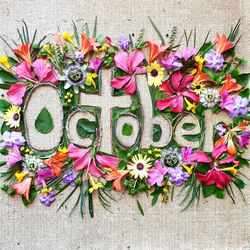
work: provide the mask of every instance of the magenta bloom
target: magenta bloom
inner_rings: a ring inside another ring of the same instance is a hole
[[[26,90],[28,86],[22,83],[18,83],[16,84],[12,84],[10,88],[7,92],[8,99],[11,104],[16,105],[21,105],[23,102],[23,98],[25,94]]]
[[[42,169],[38,171],[38,176],[36,186],[38,186],[41,182],[44,187],[48,186],[47,185],[46,183],[46,179],[48,179],[55,178],[56,176],[57,175],[52,175],[52,169],[50,168],[46,170],[44,170]]]
[[[120,162],[120,158],[104,155],[98,155],[92,156],[91,153],[91,148],[83,149],[79,148],[75,146],[71,143],[68,147],[68,156],[71,158],[75,160],[73,167],[74,171],[80,171],[86,168],[87,168],[87,172],[85,176],[87,176],[87,173],[89,173],[93,176],[98,178],[102,176],[102,172],[96,165],[96,160],[100,165],[102,167],[106,167],[114,169],[118,166]]]
[[[181,74],[180,71],[176,71],[178,72],[173,73],[171,78],[171,82],[173,87],[173,89],[171,88],[169,80],[165,81],[159,88],[163,89],[166,94],[170,96],[170,97],[163,99],[157,100],[156,104],[159,110],[163,110],[167,108],[171,108],[171,111],[177,113],[181,113],[183,110],[183,96],[184,96],[193,100],[196,104],[199,100],[199,96],[197,95],[189,89],[186,88],[189,83],[193,80],[194,76],[189,75],[185,75],[183,79]]]
[[[250,131],[247,131],[241,135],[236,136],[236,137],[239,142],[240,147],[243,148],[243,147],[248,145],[249,144],[250,132]]]
[[[174,168],[169,168],[168,171],[169,176],[170,174],[169,180],[171,183],[175,183],[176,186],[180,186],[184,184],[184,182],[188,180],[190,176],[191,175],[186,172],[183,172],[183,168],[181,167],[178,167]]]
[[[5,148],[13,148],[14,146],[15,145],[19,147],[23,146],[24,145],[26,141],[24,137],[23,137],[21,132],[12,131],[12,132],[5,131],[2,137],[3,143],[2,147],[3,146]]]
[[[158,186],[162,186],[162,184],[164,176],[168,171],[169,170],[165,167],[163,168],[160,161],[156,160],[155,163],[155,165],[156,169],[150,169],[147,171],[149,175],[149,177],[148,182],[150,186],[152,186],[157,183]]]
[[[118,77],[114,78],[111,82],[111,86],[117,89],[121,89],[122,87],[126,85],[127,86],[123,89],[125,90],[127,94],[133,95],[136,90],[135,77],[136,74],[141,74],[146,73],[146,67],[144,66],[139,66],[145,58],[142,52],[138,50],[136,50],[129,54],[127,52],[121,51],[116,53],[114,57],[114,59],[116,66],[124,71],[130,75],[128,75],[122,77]]]
[[[89,69],[91,70],[95,70],[93,71],[97,72],[101,64],[104,60],[103,59],[101,60],[98,58],[94,59],[91,59],[89,63]]]
[[[168,69],[170,69],[174,67],[175,68],[184,66],[181,64],[183,63],[177,62],[178,59],[179,58],[174,55],[171,56],[167,57],[169,58],[158,60]]]
[[[181,52],[177,51],[174,55],[179,59],[184,58],[185,62],[186,61],[191,57],[195,55],[198,51],[198,49],[194,48],[190,49],[187,47],[183,47]]]
[[[196,163],[198,162],[202,162],[207,163],[211,162],[211,159],[203,152],[199,150],[198,150],[193,153],[192,152],[192,148],[190,147],[184,148],[183,146],[182,151],[182,160],[183,162],[191,165]]]
[[[13,165],[18,162],[23,160],[23,158],[20,153],[19,150],[18,146],[16,145],[14,145],[13,148],[13,152],[9,152],[7,156],[7,160],[6,167],[9,167]]]

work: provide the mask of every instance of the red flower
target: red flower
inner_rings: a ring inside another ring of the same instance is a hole
[[[226,74],[226,81],[223,86],[222,89],[221,89],[219,94],[222,95],[224,91],[227,91],[228,93],[240,90],[242,87],[241,85],[237,84],[235,79],[231,79],[231,76],[228,74]]]
[[[199,96],[195,94],[195,93],[188,89],[185,89],[188,84],[189,83],[193,80],[194,76],[189,75],[185,75],[183,79],[181,74],[180,71],[176,71],[178,72],[173,73],[171,79],[171,81],[173,88],[170,85],[170,81],[168,80],[162,83],[161,87],[159,88],[163,89],[166,94],[171,96],[169,98],[161,99],[156,102],[156,104],[159,110],[163,110],[171,107],[171,111],[177,113],[181,113],[183,110],[183,96],[187,97],[191,99],[196,103],[199,101]]]
[[[13,52],[17,55],[21,57],[26,61],[32,66],[32,63],[30,55],[30,43],[28,43],[24,45],[19,44],[18,46],[17,44],[17,49],[13,49],[12,52]]]
[[[216,33],[216,44],[215,49],[217,54],[221,54],[227,50],[231,49],[234,45],[234,43],[228,40],[225,34],[224,34],[220,37],[218,33]]]
[[[151,41],[148,41],[149,45],[150,52],[149,57],[149,63],[150,65],[153,61],[167,50],[168,47],[169,49],[169,45],[164,45],[163,47],[161,41],[157,41],[156,43],[152,43]]]
[[[11,187],[15,190],[17,194],[21,195],[25,195],[24,196],[27,201],[29,201],[29,196],[30,188],[32,180],[32,178],[26,178],[25,180],[21,182],[14,185],[11,185]]]
[[[121,190],[121,184],[122,178],[130,172],[130,170],[115,170],[113,171],[107,175],[105,179],[108,181],[110,181],[114,180],[113,184],[113,188],[115,188],[119,193]]]

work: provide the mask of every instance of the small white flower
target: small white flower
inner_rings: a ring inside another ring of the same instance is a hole
[[[26,172],[31,176],[35,176],[36,173],[43,167],[44,167],[43,161],[40,159],[34,156],[30,155],[29,155],[25,157],[24,160],[23,164],[22,164],[24,168],[24,172]]]
[[[202,104],[203,106],[208,108],[212,108],[218,103],[219,99],[219,94],[217,90],[213,89],[206,89],[200,94],[200,98],[199,100]]]
[[[168,167],[172,167],[175,168],[179,166],[182,159],[182,155],[176,148],[174,149],[170,148],[166,150],[164,150],[161,152],[162,156],[161,161],[162,166]]]

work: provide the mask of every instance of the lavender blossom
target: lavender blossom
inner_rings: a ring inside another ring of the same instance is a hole
[[[198,51],[196,48],[189,49],[188,47],[183,47],[181,52],[178,51],[173,55],[178,59],[184,58],[185,62],[186,61],[191,57],[195,55]]]
[[[184,169],[181,167],[177,167],[175,168],[169,168],[168,171],[169,176],[170,174],[169,180],[171,183],[175,183],[176,186],[180,186],[184,184],[184,182],[188,180],[190,176],[191,175],[186,172],[181,171]]]
[[[242,98],[241,96],[237,95],[232,95],[233,101],[234,102],[230,105],[233,110],[234,111],[229,113],[230,117],[235,118],[239,116],[240,115],[244,116],[248,114],[248,108],[249,100],[246,98]]]
[[[207,54],[206,54],[204,58],[206,59],[204,66],[207,68],[208,68],[216,72],[217,72],[221,71],[223,67],[224,59],[222,55],[221,54],[217,54],[214,50],[212,50]]]
[[[46,195],[44,194],[40,196],[40,202],[47,206],[49,206],[57,199],[53,196],[55,195],[55,190],[52,190],[51,192]]]
[[[119,44],[121,48],[121,49],[125,51],[129,49],[130,43],[131,42],[130,39],[126,39],[125,37],[121,36],[119,38]]]
[[[219,136],[222,137],[223,137],[226,132],[227,132],[226,128],[223,127],[222,124],[218,124],[216,127],[216,129],[218,133]]]
[[[77,176],[78,175],[74,174],[71,170],[70,172],[64,175],[63,178],[63,182],[71,185],[74,186],[76,185],[74,181],[76,180]]]
[[[75,58],[79,61],[77,62],[82,63],[85,56],[84,55],[84,54],[78,51],[75,52]]]
[[[178,57],[174,55],[170,56],[168,58],[159,60],[167,69],[182,67],[183,66],[180,62],[176,61],[178,60]]]
[[[23,137],[21,132],[12,131],[12,132],[5,131],[2,137],[3,143],[2,147],[3,146],[5,148],[13,148],[15,144],[16,145],[19,147],[23,146],[24,145],[26,141],[24,137]]]

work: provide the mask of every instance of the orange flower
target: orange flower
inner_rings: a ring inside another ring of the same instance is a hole
[[[21,195],[25,195],[24,196],[27,201],[29,201],[29,196],[30,188],[32,180],[32,178],[26,178],[25,180],[21,182],[14,185],[11,185],[11,187],[15,190],[17,194]]]
[[[32,66],[32,63],[30,55],[30,43],[28,42],[27,44],[23,45],[19,44],[18,46],[17,44],[17,49],[13,49],[12,52],[13,52],[17,55],[21,57],[26,61]]]
[[[227,91],[228,93],[240,90],[242,87],[242,86],[236,83],[236,79],[231,79],[231,78],[229,74],[226,74],[226,81],[219,93],[220,95],[223,94],[224,91]]]
[[[224,34],[220,37],[218,33],[216,33],[216,44],[215,49],[217,54],[221,54],[227,50],[231,49],[234,45],[235,44],[227,39],[225,34]]]
[[[55,174],[58,178],[61,174],[61,167],[63,166],[63,162],[67,159],[68,155],[59,151],[55,154],[55,155],[50,158],[43,160],[43,163],[50,167],[52,170],[52,175],[54,175]]]
[[[94,50],[94,46],[93,43],[95,42],[96,38],[93,38],[89,41],[85,33],[82,33],[81,36],[81,43],[82,41],[81,48],[81,52],[85,55],[89,52],[93,50]]]
[[[157,41],[156,43],[152,43],[151,41],[148,41],[149,45],[150,52],[149,57],[149,64],[150,64],[159,56],[164,53],[169,46],[170,45],[164,45],[163,47],[161,41]]]
[[[230,129],[230,127],[224,124],[222,125],[227,128],[228,131],[225,135],[215,142],[215,146],[222,144],[227,145],[227,153],[232,156],[233,156],[237,153],[233,141],[233,137],[235,136],[235,132],[242,131],[246,129],[247,122],[246,121],[232,129]]]
[[[198,71],[193,80],[191,84],[195,84],[199,82],[199,83],[203,82],[208,81],[209,77],[210,78],[212,77],[208,74],[201,74],[199,69],[198,67]]]
[[[122,178],[130,172],[130,170],[115,170],[113,171],[107,175],[105,179],[108,181],[110,181],[114,180],[113,184],[113,188],[115,188],[119,193],[121,190],[121,184]]]
[[[64,54],[63,46],[62,42],[60,38],[60,35],[59,34],[55,34],[54,36],[55,42],[59,45],[61,53]]]

